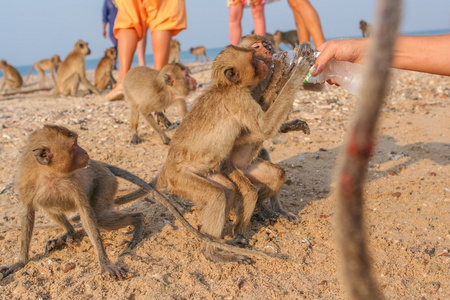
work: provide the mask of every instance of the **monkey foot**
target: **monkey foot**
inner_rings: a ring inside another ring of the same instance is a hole
[[[308,135],[310,134],[310,130],[309,126],[306,122],[302,120],[297,119],[288,123],[284,123],[280,128],[280,132],[285,133],[292,131],[302,131],[307,135]]]
[[[106,265],[101,267],[101,270],[102,274],[105,274],[116,280],[123,280],[127,278],[127,270],[112,263],[110,263]]]
[[[261,222],[265,222],[267,220],[275,220],[279,218],[280,216],[285,218],[289,221],[295,224],[299,222],[300,222],[300,218],[296,215],[293,213],[284,210],[284,209],[280,211],[276,211],[263,207],[265,208],[260,208],[260,211],[253,214],[252,218],[256,220]]]
[[[48,240],[45,246],[45,253],[47,253],[60,246],[65,245],[72,244],[73,242],[74,235],[70,235],[66,234],[56,239]]]
[[[249,257],[222,250],[211,246],[208,246],[203,249],[203,253],[207,259],[208,259],[214,262],[222,262],[226,263],[231,262],[236,262],[244,264],[251,264],[255,262]]]
[[[248,239],[247,239],[241,235],[236,235],[230,240],[225,242],[228,244],[240,247],[241,248],[248,248],[250,247]]]

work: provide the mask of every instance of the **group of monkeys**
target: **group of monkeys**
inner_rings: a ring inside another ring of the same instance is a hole
[[[65,96],[75,96],[81,81],[89,91],[98,95],[102,91],[108,87],[112,87],[116,82],[112,74],[112,71],[116,63],[117,53],[114,48],[107,49],[98,64],[95,71],[95,85],[91,84],[86,77],[85,57],[91,53],[87,43],[82,40],[78,40],[75,44],[73,49],[62,62],[57,54],[48,59],[41,60],[33,64],[29,71],[26,80],[27,82],[33,68],[41,75],[39,86],[41,89],[45,83],[45,71],[50,71],[55,85],[53,96],[57,96],[61,94]],[[0,69],[2,69],[4,79],[0,92],[2,92],[5,86],[11,89],[17,89],[23,86],[24,82],[20,74],[17,69],[10,65],[4,60],[0,60]]]
[[[273,57],[274,49],[272,43],[263,36],[249,35],[242,38],[237,46],[229,45],[217,56],[212,65],[212,84],[205,89],[187,113],[185,97],[198,86],[186,67],[178,63],[169,63],[160,72],[143,66],[132,68],[123,80],[124,98],[131,104],[131,124],[134,131],[132,142],[138,143],[137,121],[140,111],[159,134],[164,143],[170,145],[166,161],[159,174],[149,183],[120,168],[90,159],[86,151],[78,145],[78,135],[63,126],[45,125],[31,134],[19,162],[17,188],[24,210],[21,221],[21,247],[17,262],[9,266],[0,266],[0,272],[4,277],[24,267],[29,260],[29,248],[33,230],[36,207],[41,207],[48,213],[49,217],[66,231],[63,235],[46,243],[46,252],[74,239],[75,230],[64,213],[76,210],[87,234],[97,254],[101,272],[109,274],[116,279],[125,279],[128,271],[108,260],[98,229],[114,230],[132,225],[134,229],[132,238],[123,252],[129,252],[143,239],[143,213],[131,213],[115,209],[115,205],[133,201],[149,193],[168,208],[187,229],[203,241],[202,252],[207,259],[216,262],[252,263],[251,257],[259,256],[268,257],[264,252],[246,249],[250,245],[244,234],[256,207],[267,217],[283,215],[293,222],[299,221],[298,216],[285,210],[279,200],[279,191],[286,178],[286,173],[281,167],[271,162],[267,150],[263,149],[263,142],[277,133],[299,130],[309,133],[308,125],[299,119],[283,124],[290,112],[297,92],[304,87],[303,80],[315,61],[313,44],[303,43],[297,50],[297,65],[285,64],[283,54]],[[74,49],[61,64],[57,72],[56,91],[65,95],[75,93],[81,80],[93,92],[99,91],[87,81],[84,72],[84,58],[90,52],[86,42],[78,41]],[[192,201],[202,208],[202,233],[194,229],[184,218],[171,201],[158,192],[163,190]],[[157,119],[165,120],[163,112],[171,103],[178,103],[183,120],[170,140],[158,126],[151,112],[158,112]],[[139,186],[137,190],[115,199],[118,186],[117,175]],[[231,210],[236,216],[232,239],[225,242],[222,235]],[[261,202],[270,198],[271,209],[265,208]]]

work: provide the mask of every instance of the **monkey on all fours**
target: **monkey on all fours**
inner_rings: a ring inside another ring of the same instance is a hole
[[[209,61],[209,59],[207,55],[206,48],[203,46],[198,46],[200,47],[190,48],[190,53],[194,55],[195,55],[195,60],[196,62],[199,61],[203,62],[205,57],[206,61]]]
[[[280,44],[283,43],[289,47],[292,47],[293,50],[299,43],[297,32],[296,30],[289,31],[285,32],[280,32],[282,31],[278,30],[274,33],[273,37],[275,44],[275,50],[278,51],[280,50]]]
[[[21,246],[17,262],[8,267],[0,267],[0,272],[6,276],[24,267],[29,260],[29,249],[34,226],[35,212],[37,207],[43,208],[54,222],[66,230],[65,234],[58,238],[47,243],[46,250],[50,250],[57,245],[72,239],[75,233],[74,229],[67,219],[64,213],[77,210],[80,215],[83,226],[96,252],[102,273],[106,272],[118,279],[124,279],[126,271],[109,260],[104,249],[98,227],[110,230],[115,230],[130,225],[134,225],[134,236],[125,249],[132,249],[142,240],[143,224],[142,213],[130,213],[114,210],[114,198],[118,185],[116,178],[103,163],[91,160],[85,150],[78,145],[77,134],[63,127],[51,125],[46,125],[31,134],[25,147],[19,163],[19,171],[17,185],[19,196],[24,209],[21,220]]]
[[[87,80],[85,72],[85,57],[91,53],[87,43],[81,40],[80,40],[75,43],[73,51],[69,53],[59,67],[56,78],[56,87],[53,96],[61,94],[65,96],[76,96],[80,82],[81,81],[85,85],[88,90],[98,95],[100,94],[97,88],[94,86]]]
[[[123,90],[125,98],[131,107],[131,120],[132,138],[131,143],[134,145],[142,141],[137,132],[139,117],[140,113],[154,130],[158,133],[164,144],[169,144],[170,139],[158,125],[152,114],[154,112],[158,113],[158,118],[166,119],[163,113],[171,104],[176,104],[181,117],[185,116],[187,112],[187,107],[185,98],[191,91],[195,91],[197,86],[196,80],[190,76],[189,70],[184,65],[178,63],[168,64],[159,71],[146,67],[136,67],[131,69],[126,75],[123,82]]]
[[[112,88],[115,83],[116,85],[116,81],[112,74],[116,61],[117,56],[117,52],[115,48],[111,47],[106,50],[104,55],[99,62],[95,70],[95,74],[94,78],[96,87],[100,92],[108,87]]]
[[[17,69],[10,65],[4,60],[0,60],[0,68],[3,72],[3,82],[0,91],[1,93],[5,87],[5,86],[9,88],[10,89],[14,89],[19,88],[23,85],[23,81],[21,76]]]
[[[47,59],[41,60],[33,64],[29,71],[26,79],[25,82],[27,82],[31,73],[33,69],[33,68],[39,73],[41,78],[40,80],[39,87],[43,87],[45,83],[45,72],[43,71],[50,71],[54,83],[56,84],[55,75],[55,73],[61,62],[61,58],[57,55],[53,55],[50,59]]]
[[[174,134],[166,160],[157,181],[157,188],[166,187],[175,194],[188,199],[203,207],[202,222],[204,231],[213,237],[220,238],[230,210],[234,208],[237,216],[234,228],[234,238],[228,243],[237,245],[246,244],[243,233],[249,222],[258,198],[258,193],[265,197],[269,197],[278,191],[284,181],[284,173],[278,168],[273,168],[270,162],[253,161],[254,144],[260,145],[264,140],[277,132],[281,124],[283,117],[290,108],[293,100],[288,97],[282,97],[265,113],[251,95],[251,90],[270,75],[270,69],[262,60],[255,56],[253,50],[228,45],[213,61],[212,84],[196,101],[192,108]],[[236,261],[245,263],[249,262],[248,257],[225,251],[220,251],[213,245],[204,244],[202,251],[208,259],[218,262]],[[296,67],[292,79],[285,87],[286,95],[293,92],[301,82],[298,77],[305,76],[314,62],[312,52]]]

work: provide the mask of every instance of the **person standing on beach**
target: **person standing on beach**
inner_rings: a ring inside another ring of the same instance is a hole
[[[116,0],[118,11],[114,27],[114,34],[118,39],[119,73],[116,86],[105,97],[106,100],[115,100],[123,98],[122,86],[122,82],[131,65],[138,42],[144,38],[147,27],[151,30],[152,44],[155,66],[153,67],[157,70],[161,70],[168,62],[170,50],[170,44],[172,37],[187,28],[187,21],[185,4],[185,0]]]
[[[105,0],[104,3],[102,10],[103,37],[106,38],[107,36],[107,32],[106,28],[108,24],[109,26],[109,37],[117,53],[117,48],[118,42],[114,34],[113,30],[117,12],[117,7],[115,3],[115,0]]]
[[[288,0],[289,5],[293,13],[296,25],[298,38],[300,44],[307,41],[310,41],[310,37],[312,37],[314,43],[316,47],[317,47],[324,43],[325,39],[322,31],[320,19],[314,7],[310,4],[308,0]]]
[[[261,36],[265,36],[266,34],[265,22],[264,5],[269,2],[266,0],[227,0],[227,5],[229,8],[229,31],[230,43],[235,46],[239,41],[242,35],[242,29],[241,22],[243,14],[244,7],[251,7],[251,12],[253,17],[254,25],[254,33]]]

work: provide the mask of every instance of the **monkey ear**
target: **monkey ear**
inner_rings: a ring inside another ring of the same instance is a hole
[[[224,72],[225,77],[232,83],[236,83],[238,82],[240,78],[238,73],[235,68],[236,67],[229,67],[225,69]]]
[[[32,150],[38,163],[42,165],[47,165],[51,162],[53,155],[50,149],[46,147],[42,146],[43,147],[39,147]]]
[[[171,76],[167,74],[164,75],[164,80],[165,84],[170,85],[168,86],[173,86],[173,82],[174,82],[173,76]]]

